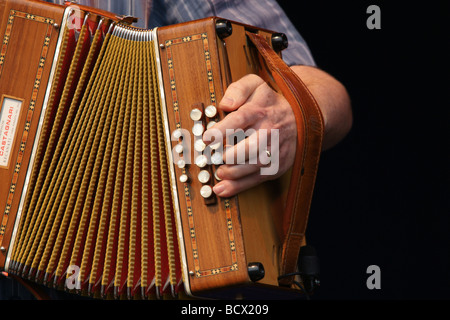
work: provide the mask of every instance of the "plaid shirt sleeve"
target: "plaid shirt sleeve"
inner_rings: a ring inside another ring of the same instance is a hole
[[[283,58],[288,65],[310,65],[315,66],[315,61],[305,41],[289,19],[286,14],[275,0],[152,0],[77,0],[79,4],[96,7],[119,14],[131,15],[139,18],[138,27],[151,28],[159,26],[168,25],[204,18],[210,16],[216,16],[275,31],[285,33],[289,42],[289,47],[283,51]],[[62,3],[66,0],[46,0],[57,3]]]
[[[275,31],[285,33],[289,42],[289,48],[283,51],[283,58],[288,65],[310,65],[315,66],[315,61],[305,41],[289,19],[283,10],[275,0],[207,0],[203,1],[177,0],[153,0],[153,6],[151,12],[150,27],[154,27],[160,25],[168,25],[202,18],[210,16],[216,16]]]

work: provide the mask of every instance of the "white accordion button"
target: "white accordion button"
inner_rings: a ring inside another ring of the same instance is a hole
[[[198,178],[201,183],[206,184],[210,179],[210,173],[206,170],[201,170],[198,175]]]
[[[200,193],[203,198],[209,198],[212,194],[213,190],[212,192],[212,187],[208,185],[203,186],[200,190]]]
[[[222,179],[219,178],[217,174],[217,171],[215,171],[214,174],[214,176],[217,181],[221,181]]]
[[[174,147],[174,151],[179,154],[183,152],[184,149],[182,144],[178,144]]]
[[[219,165],[223,163],[223,156],[221,152],[215,152],[211,157],[211,162],[216,165]]]
[[[198,155],[200,156],[196,157],[195,162],[196,165],[201,168],[205,167],[207,165],[207,161],[208,161],[206,156],[204,155]]]
[[[178,168],[182,169],[183,168],[187,165],[186,164],[185,160],[181,159],[179,159],[177,163]]]
[[[180,181],[180,182],[184,183],[188,181],[188,176],[186,174],[182,174],[179,179]]]
[[[209,129],[215,125],[217,123],[214,121],[210,121],[209,123],[208,121],[207,128],[208,129]]]
[[[205,112],[206,116],[210,118],[214,117],[217,113],[217,110],[215,106],[213,105],[211,105],[205,108]]]
[[[203,127],[202,123],[195,123],[192,129],[192,131],[195,137],[196,135],[197,137],[202,135],[204,131],[204,127]]]
[[[201,119],[202,115],[202,111],[196,108],[194,109],[192,109],[190,113],[190,118],[194,121],[199,121]]]
[[[182,136],[182,130],[180,129],[176,129],[172,134],[173,138],[178,139],[180,139]]]
[[[206,144],[201,140],[203,139],[199,139],[194,142],[194,148],[197,152],[201,152],[205,150],[206,146]]]

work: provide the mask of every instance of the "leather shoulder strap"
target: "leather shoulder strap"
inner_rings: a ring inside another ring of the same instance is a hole
[[[296,271],[299,252],[305,233],[321,150],[324,127],[322,115],[318,105],[314,98],[302,81],[284,62],[272,49],[263,37],[253,33],[247,32],[249,38],[255,46],[268,68],[280,91],[291,105],[295,115],[297,127],[296,156],[293,166],[286,206],[283,218],[284,239],[280,261],[280,275],[291,273]],[[292,276],[280,280],[280,285],[290,285],[292,281]]]

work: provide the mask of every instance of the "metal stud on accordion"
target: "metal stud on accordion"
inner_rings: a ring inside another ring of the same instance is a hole
[[[42,112],[31,121],[30,141],[21,145],[30,164],[23,163],[0,173],[9,179],[19,177],[8,194],[0,235],[0,265],[9,273],[49,286],[99,298],[171,298],[186,294],[197,297],[220,298],[282,298],[299,296],[299,289],[280,287],[278,281],[283,229],[280,208],[284,208],[290,178],[289,174],[234,197],[225,199],[215,197],[210,188],[218,181],[215,170],[220,163],[220,153],[201,143],[202,132],[225,116],[217,106],[228,84],[249,73],[257,73],[277,89],[247,38],[246,31],[258,33],[280,51],[287,41],[278,34],[215,17],[151,30],[138,29],[126,25],[113,15],[76,6],[66,8],[22,0],[7,1],[10,18],[5,28],[5,36],[16,41],[18,34],[10,33],[24,24],[28,29],[46,23],[44,49],[54,56],[53,64],[40,57],[38,74],[48,75],[45,98],[34,78],[24,90],[8,89],[0,72],[2,94],[21,98],[31,104],[41,100]],[[2,65],[10,66],[12,48],[7,49],[3,48]],[[26,100],[30,89],[36,99]]]

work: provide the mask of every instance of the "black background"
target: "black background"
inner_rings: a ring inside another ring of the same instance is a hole
[[[322,155],[307,233],[308,242],[317,249],[321,266],[321,286],[312,299],[450,299],[450,237],[448,129],[449,125],[448,70],[444,45],[449,43],[449,1],[414,2],[400,1],[279,1],[308,44],[319,67],[333,75],[345,85],[352,99],[354,122],[352,130],[342,143]],[[381,8],[381,30],[370,30],[366,27],[367,7],[373,4]],[[381,270],[381,290],[369,290],[366,285],[367,269],[371,265],[378,265]]]

